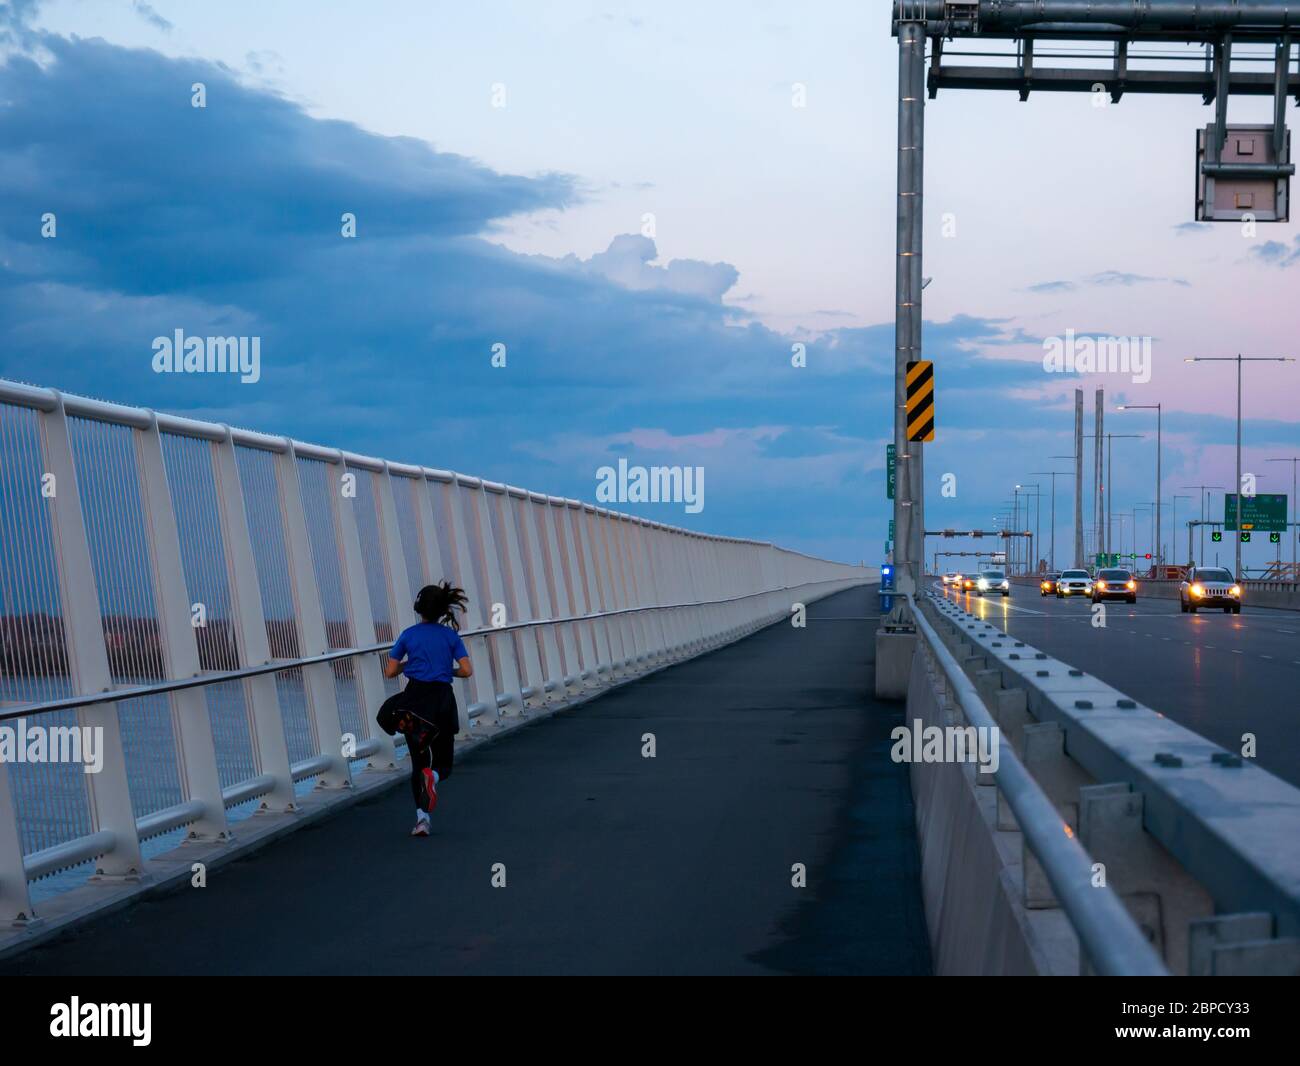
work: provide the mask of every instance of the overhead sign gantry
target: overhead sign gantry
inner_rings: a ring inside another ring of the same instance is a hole
[[[925,100],[944,89],[1015,90],[1023,101],[1041,91],[1106,93],[1114,103],[1131,93],[1193,94],[1216,106],[1212,122],[1196,132],[1195,219],[1205,221],[1288,221],[1291,178],[1295,172],[1284,114],[1288,96],[1300,101],[1300,75],[1294,69],[1293,42],[1300,37],[1300,1],[1280,0],[894,0],[893,27],[899,46],[898,166],[894,444],[898,462],[894,517],[898,534],[895,556],[900,590],[916,591],[924,558],[923,443],[908,440],[907,364],[923,361],[922,328],[923,169]],[[1263,127],[1230,124],[1228,107],[1232,95],[1274,97],[1274,122]],[[1052,65],[1054,45],[1081,41],[1110,43],[1106,66]],[[981,39],[1015,41],[1014,51],[974,53],[960,50],[956,42]],[[1270,44],[1272,71],[1243,69],[1261,59],[1234,50]],[[1204,47],[1178,54],[1153,53],[1147,46],[1164,42]],[[977,56],[986,62],[968,65],[953,61]],[[907,619],[894,616],[886,625],[905,626]]]

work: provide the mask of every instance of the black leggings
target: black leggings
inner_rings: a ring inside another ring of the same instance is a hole
[[[424,793],[423,770],[431,767],[443,781],[451,775],[454,756],[454,738],[459,729],[458,709],[453,689],[449,683],[408,680],[406,687],[385,701],[376,719],[387,732],[401,731],[406,739],[411,763],[411,792],[418,808],[428,809]]]

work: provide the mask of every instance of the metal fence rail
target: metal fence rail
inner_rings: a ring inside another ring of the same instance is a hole
[[[138,878],[146,871],[140,842],[180,829],[197,842],[229,839],[230,809],[255,802],[266,812],[293,811],[301,788],[348,790],[356,772],[393,770],[400,748],[372,725],[374,712],[398,683],[382,678],[380,654],[415,619],[411,605],[420,586],[444,578],[466,589],[470,601],[463,636],[476,666],[473,678],[456,683],[463,739],[498,729],[517,716],[556,706],[735,639],[812,600],[869,580],[874,573],[754,541],[708,535],[443,470],[397,463],[0,380],[0,728],[88,727],[102,738],[102,769],[92,775],[69,763],[0,760],[0,922],[22,925],[35,919],[28,882],[86,864],[102,880]]]

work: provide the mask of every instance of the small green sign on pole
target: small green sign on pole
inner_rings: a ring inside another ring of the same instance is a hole
[[[893,444],[888,444],[886,448],[887,472],[887,498],[891,500],[895,499],[896,483],[896,446]],[[891,542],[893,538],[891,529]]]

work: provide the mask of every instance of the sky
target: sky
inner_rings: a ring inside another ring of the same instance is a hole
[[[705,470],[705,505],[617,503],[617,508],[708,532],[760,538],[834,559],[879,562],[888,530],[883,466],[892,414],[896,50],[886,1],[789,3],[352,3],[25,0],[0,6],[0,376],[593,500],[602,465],[677,465]],[[1116,404],[1164,404],[1164,502],[1200,512],[1193,485],[1232,485],[1236,403],[1231,366],[1184,363],[1187,356],[1298,355],[1300,242],[1295,225],[1193,225],[1194,132],[1211,118],[1199,97],[1134,97],[1104,108],[1087,96],[947,92],[927,104],[925,356],[936,361],[938,440],[927,450],[929,528],[991,528],[1017,483],[1042,485],[1045,542],[1050,469],[1069,470],[1074,387],[1107,389],[1107,430],[1146,437],[1114,442],[1116,512],[1155,498],[1154,412],[1114,412]],[[1300,364],[1258,364],[1246,374],[1245,463],[1263,492],[1290,492],[1291,466],[1264,460],[1300,454],[1294,413]],[[259,380],[155,372],[153,340],[184,334],[260,338]],[[1151,339],[1151,377],[1046,373],[1044,342],[1070,332]],[[1070,480],[1057,479],[1058,553],[1068,537]],[[1268,102],[1233,100],[1232,121],[1265,122]],[[1256,566],[1272,553],[1266,543],[1247,550]],[[356,217],[356,237],[342,235],[344,212]],[[42,217],[54,214],[58,233],[42,237]]]

